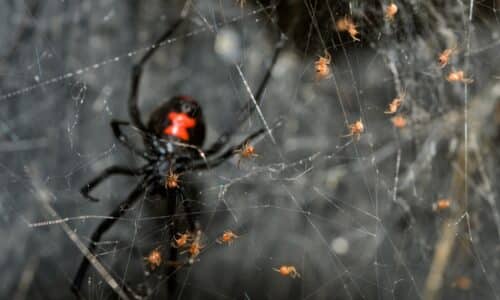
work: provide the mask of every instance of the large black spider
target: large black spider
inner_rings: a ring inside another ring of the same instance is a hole
[[[167,204],[167,216],[176,215],[178,194],[183,192],[177,186],[168,184],[168,177],[174,174],[178,175],[197,170],[210,169],[219,165],[231,157],[245,145],[266,132],[263,128],[252,133],[239,144],[230,147],[223,151],[225,147],[242,124],[253,112],[255,105],[245,105],[238,111],[238,123],[223,132],[213,144],[205,150],[200,149],[203,144],[205,136],[205,126],[201,107],[193,98],[186,96],[175,96],[154,110],[146,126],[142,121],[138,106],[138,97],[139,85],[144,66],[156,51],[176,30],[182,23],[185,18],[183,17],[166,30],[154,44],[133,67],[128,107],[131,122],[116,120],[111,120],[111,125],[114,135],[122,145],[147,162],[144,166],[136,169],[124,166],[115,165],[105,169],[97,176],[82,187],[81,192],[84,197],[92,201],[100,201],[89,193],[107,178],[115,175],[136,176],[142,177],[139,182],[123,202],[118,205],[112,212],[97,228],[93,233],[88,249],[93,255],[97,244],[105,232],[130,208],[134,205],[141,195],[147,191],[163,198]],[[255,101],[259,104],[266,86],[270,78],[272,69],[284,44],[284,38],[282,34],[280,40],[277,44],[269,67],[255,94]],[[79,298],[81,285],[89,266],[89,262],[85,257],[80,265],[73,282],[72,287],[73,291]],[[144,139],[144,151],[132,143],[122,131],[122,126],[130,126],[141,133]],[[188,227],[190,232],[196,232],[199,226],[196,221],[194,208],[187,200],[182,202]],[[167,282],[170,292],[175,293],[175,274],[171,274]],[[170,245],[168,261],[177,261],[177,249]],[[167,273],[174,273],[175,267],[171,267]]]

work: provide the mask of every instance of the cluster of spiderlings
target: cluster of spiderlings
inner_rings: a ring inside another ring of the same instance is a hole
[[[443,50],[438,56],[438,66],[441,68],[445,68],[450,62],[452,55],[458,52],[457,47],[458,46],[454,46],[454,47]],[[465,74],[463,70],[453,70],[453,67],[452,69],[448,74],[446,78],[447,81],[452,82],[458,82],[467,84],[473,82],[473,80],[469,78],[466,78]]]
[[[187,253],[189,257],[189,262],[192,263],[196,257],[198,257],[202,250],[205,246],[201,243],[202,235],[201,229],[194,233],[189,232],[181,233],[177,233],[172,242],[171,243],[174,248],[182,249],[181,254]]]
[[[325,55],[318,58],[314,64],[316,76],[316,80],[321,80],[327,78],[331,75],[331,70],[330,66],[331,62],[331,54],[325,49]],[[361,41],[358,37],[359,33],[357,26],[351,18],[346,16],[338,20],[335,25],[338,32],[347,32],[354,41]],[[351,124],[348,125],[349,133],[343,137],[349,137],[353,136],[359,141],[361,134],[366,130],[361,119]],[[391,3],[385,7],[385,18],[389,21],[393,21],[398,11],[397,4]],[[392,103],[389,104],[389,109],[385,113],[392,114],[397,111],[403,100],[403,95],[399,98],[394,99]],[[397,116],[392,119],[394,126],[401,128],[406,126],[406,119],[401,116]]]
[[[183,250],[181,253],[184,254],[184,253],[188,254],[188,263],[193,263],[195,259],[199,256],[202,250],[205,246],[202,242],[202,232],[198,231],[194,234],[187,231],[183,233],[177,233],[171,242],[171,246],[175,248]],[[144,259],[147,263],[152,271],[160,266],[163,262],[161,248],[157,247],[151,251]],[[216,240],[217,244],[231,245],[239,236],[230,230],[225,230]],[[180,265],[183,263],[176,262]]]
[[[174,248],[184,249],[183,253],[188,253],[188,263],[191,264],[195,262],[195,260],[200,254],[205,245],[203,245],[201,241],[203,232],[199,231],[195,235],[189,232],[177,233],[172,242],[171,243]],[[163,256],[160,247],[157,247],[149,252],[149,253],[144,259],[149,266],[149,268],[153,271],[162,265],[163,261]],[[230,230],[226,230],[215,240],[218,244],[231,246],[239,236]],[[273,268],[273,270],[286,277],[296,278],[300,278],[300,274],[293,265],[283,265],[278,268]],[[181,266],[183,262],[170,262],[173,264]]]

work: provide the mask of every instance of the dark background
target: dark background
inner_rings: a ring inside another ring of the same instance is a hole
[[[175,35],[178,39],[161,48],[147,67],[141,86],[140,103],[144,120],[160,103],[177,94],[191,95],[201,103],[209,128],[206,146],[222,132],[235,124],[235,113],[249,98],[237,68],[216,49],[217,41],[230,35],[241,41],[232,50],[253,92],[264,75],[281,32],[288,38],[260,107],[268,125],[282,118],[282,126],[273,131],[276,144],[268,135],[255,145],[259,158],[240,163],[236,157],[216,169],[193,174],[182,182],[193,189],[190,198],[200,200],[205,248],[197,262],[177,271],[180,299],[500,299],[500,222],[498,194],[500,125],[499,1],[395,1],[400,9],[394,21],[383,20],[386,1],[247,1],[243,7],[232,1],[202,1],[194,1],[188,19]],[[34,223],[69,217],[67,224],[85,245],[97,224],[125,197],[138,178],[113,177],[95,192],[103,201],[91,204],[80,195],[79,188],[106,167],[115,164],[138,166],[144,162],[115,142],[108,122],[113,118],[128,120],[126,105],[131,66],[163,30],[179,18],[184,1],[33,1],[3,0],[0,4],[0,293],[2,299],[71,299],[69,286],[83,255],[58,223],[33,227]],[[150,299],[165,298],[164,267],[151,273],[143,258],[155,247],[168,248],[170,234],[175,233],[160,199],[142,199],[99,243],[97,256],[116,278],[138,290],[150,292]],[[100,275],[90,271],[83,290],[87,299],[116,298]],[[410,123],[402,130],[393,128],[386,110],[387,103],[404,91],[405,97],[401,112]],[[332,55],[332,77],[319,82],[314,80],[314,61],[327,49]],[[351,15],[360,29],[360,43],[334,29],[335,19]],[[469,85],[446,82],[445,77],[451,70],[462,70],[475,81]],[[241,128],[235,142],[262,126],[262,119],[256,114]],[[346,136],[347,125],[361,119],[367,131],[357,140]],[[215,239],[228,228],[241,236],[230,246],[215,244]],[[300,280],[283,277],[273,270],[281,265],[294,265],[301,275]],[[436,66],[440,51],[457,46],[457,50],[446,69]],[[450,198],[451,208],[435,212],[433,206],[441,198]],[[53,217],[46,211],[50,205],[61,217]]]

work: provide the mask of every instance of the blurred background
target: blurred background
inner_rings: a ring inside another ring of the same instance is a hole
[[[188,201],[198,202],[201,211],[193,215],[201,224],[203,249],[193,264],[180,264],[175,273],[175,299],[500,299],[500,211],[498,178],[500,174],[500,17],[498,0],[471,1],[321,1],[313,0],[265,1],[167,0],[129,1],[107,0],[63,1],[5,0],[0,3],[0,293],[2,299],[74,299],[70,286],[83,255],[78,243],[88,246],[92,232],[128,194],[140,178],[116,176],[106,181],[93,192],[102,201],[90,202],[79,193],[81,187],[110,165],[142,166],[144,161],[116,142],[108,123],[113,119],[129,120],[127,104],[132,66],[165,30],[181,17],[181,10],[188,5],[189,15],[170,41],[162,45],[146,67],[140,86],[140,107],[144,121],[154,109],[174,95],[191,95],[202,105],[208,129],[205,148],[223,132],[236,126],[238,109],[253,106],[246,85],[255,93],[282,38],[286,40],[263,95],[260,111],[244,122],[231,144],[236,144],[258,128],[282,122],[254,145],[258,156],[250,160],[234,157],[215,169],[190,174],[182,179]],[[116,281],[148,299],[167,298],[168,251],[173,235],[181,232],[172,220],[186,221],[182,209],[173,217],[167,215],[165,199],[144,196],[98,241],[95,255]],[[84,280],[80,296],[85,299],[118,299],[106,280],[91,267]],[[154,271],[145,258],[157,248],[164,260]],[[226,229],[239,235],[230,246],[215,242]],[[296,278],[275,271],[282,266],[293,266],[301,276]],[[350,124],[362,123],[364,131],[352,135]],[[139,133],[128,130],[133,141],[141,146]],[[187,260],[187,253],[179,255],[179,261]]]

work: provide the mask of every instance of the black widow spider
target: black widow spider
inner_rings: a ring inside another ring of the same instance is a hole
[[[176,215],[178,195],[183,192],[176,184],[172,185],[168,184],[169,176],[182,174],[192,171],[214,168],[233,156],[245,145],[265,133],[265,128],[253,132],[239,144],[222,151],[245,120],[253,113],[255,105],[245,105],[238,112],[238,123],[231,127],[220,135],[216,141],[206,150],[201,150],[205,135],[205,127],[201,107],[193,98],[186,96],[176,96],[159,106],[151,115],[149,121],[146,126],[141,119],[138,104],[138,97],[139,85],[144,66],[156,51],[172,35],[185,19],[184,15],[165,32],[132,68],[131,88],[128,103],[128,110],[131,122],[116,120],[110,121],[113,133],[120,143],[147,162],[144,166],[136,169],[117,165],[106,168],[98,175],[82,187],[81,192],[84,197],[92,201],[100,201],[89,193],[106,179],[114,175],[137,176],[142,178],[125,200],[116,207],[106,219],[102,221],[92,235],[88,250],[94,255],[96,244],[107,230],[134,205],[141,195],[147,191],[158,195],[167,201],[167,216]],[[284,45],[285,37],[281,34],[280,40],[277,44],[269,67],[255,94],[256,103],[259,104],[279,54]],[[81,297],[80,289],[85,275],[89,267],[89,262],[85,257],[80,265],[73,282],[72,289],[77,297]],[[128,138],[121,130],[121,126],[130,126],[139,132],[143,136],[145,149],[143,150],[131,143]],[[182,202],[190,232],[197,232],[199,226],[194,218],[195,212],[187,200]],[[175,293],[176,285],[174,275],[175,267],[170,267],[166,274],[172,273],[167,282],[169,293]],[[169,261],[177,261],[177,248],[169,246]],[[132,294],[131,289],[127,287],[127,291]]]

